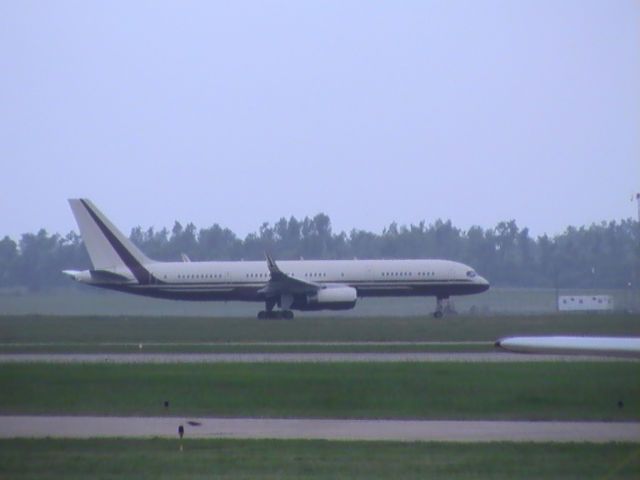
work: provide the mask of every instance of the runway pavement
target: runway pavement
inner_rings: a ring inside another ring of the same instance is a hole
[[[161,364],[172,363],[305,363],[366,362],[487,362],[491,363],[502,362],[538,362],[613,361],[639,361],[629,358],[624,359],[607,357],[561,355],[522,354],[503,352],[461,353],[444,352],[434,353],[425,352],[385,353],[374,353],[369,353],[97,353],[93,354],[67,353],[52,354],[38,353],[0,354],[0,363],[103,363],[120,364],[143,363]]]
[[[505,441],[510,442],[640,442],[640,423],[570,422],[482,421],[432,421],[386,420],[306,419],[214,418],[147,417],[0,416],[0,438],[42,438],[151,437],[178,438],[178,426],[183,425],[186,438],[245,438],[355,440],[483,442]]]

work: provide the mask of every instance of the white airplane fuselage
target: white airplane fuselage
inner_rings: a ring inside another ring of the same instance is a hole
[[[312,281],[322,285],[355,287],[359,296],[437,296],[444,297],[480,293],[490,288],[488,282],[469,267],[457,262],[442,260],[302,260],[298,261],[279,261],[278,265],[282,271],[295,278]],[[78,273],[75,279],[91,285],[155,297],[189,300],[224,300],[265,301],[264,297],[259,292],[269,280],[270,275],[265,261],[225,261],[221,262],[160,262],[144,265],[150,274],[148,283],[141,283],[126,269],[113,269],[113,272],[126,277],[128,281],[116,281],[92,276],[90,270]]]
[[[455,261],[422,259],[410,260],[301,260],[276,262],[267,255],[267,261],[177,262],[160,262],[149,259],[118,231],[89,200],[69,200],[93,264],[92,270],[64,272],[79,282],[99,287],[151,297],[181,300],[226,301],[232,300],[266,302],[268,311],[277,305],[284,309],[311,310],[337,310],[353,308],[358,297],[377,296],[383,297],[434,296],[440,301],[454,295],[465,295],[483,292],[489,288],[489,283],[468,266]]]

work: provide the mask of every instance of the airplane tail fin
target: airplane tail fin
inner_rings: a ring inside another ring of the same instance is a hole
[[[97,209],[89,199],[69,199],[69,203],[81,233],[85,245],[89,254],[94,270],[111,270],[124,267],[129,269],[140,283],[146,283],[149,278],[149,271],[143,266],[152,262]]]

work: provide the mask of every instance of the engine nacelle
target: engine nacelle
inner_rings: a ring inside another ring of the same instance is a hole
[[[297,306],[301,310],[344,310],[351,309],[355,306],[357,299],[357,292],[355,288],[346,286],[328,286],[315,292],[317,293],[307,295],[305,305]]]

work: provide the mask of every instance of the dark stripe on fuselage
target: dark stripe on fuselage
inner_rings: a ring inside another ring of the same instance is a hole
[[[476,284],[467,279],[462,279],[440,280],[436,279],[430,280],[408,280],[404,281],[372,280],[348,281],[340,280],[335,279],[316,283],[320,286],[342,285],[357,288],[364,288],[368,287],[377,288],[390,288],[443,286],[450,285],[467,285],[472,287]],[[187,289],[192,288],[200,289],[213,288],[225,288],[248,287],[263,288],[267,286],[269,282],[254,282],[236,281],[214,282],[165,282],[161,283],[163,288]],[[488,288],[479,283],[478,287],[485,290]],[[153,288],[153,284],[148,287]]]
[[[135,277],[140,284],[149,284],[153,278],[154,283],[161,283],[145,268],[138,261],[131,253],[117,238],[113,233],[102,221],[88,205],[84,200],[80,200],[83,205],[87,210],[92,218],[98,226],[118,255]]]
[[[264,301],[265,297],[259,291],[265,285],[247,284],[204,284],[174,284],[152,285],[105,286],[103,287],[150,297],[180,300],[216,300],[223,301],[232,300],[255,301]],[[403,283],[380,285],[345,283],[344,285],[356,288],[358,292],[358,297],[396,297],[419,296],[436,296],[447,297],[451,295],[464,295],[478,293],[487,290],[486,286],[472,283],[464,281],[445,281],[441,283],[424,283],[419,285]]]

